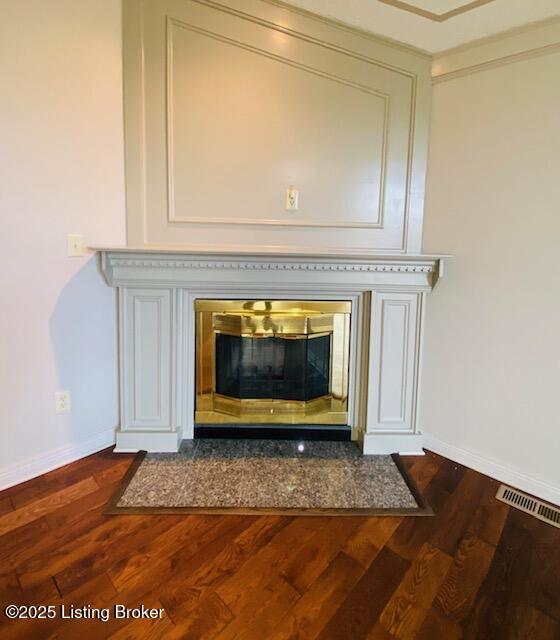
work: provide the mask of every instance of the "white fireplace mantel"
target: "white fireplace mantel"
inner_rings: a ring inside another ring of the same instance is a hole
[[[206,250],[188,249],[183,246],[142,248],[94,247],[101,255],[102,269],[108,283],[119,290],[120,427],[117,432],[117,451],[176,451],[182,439],[194,437],[195,337],[194,302],[196,298],[245,298],[249,296],[280,299],[343,299],[352,301],[352,321],[349,384],[349,421],[354,439],[362,441],[364,453],[422,453],[422,440],[418,407],[425,297],[441,276],[444,255],[387,255],[328,251],[311,253],[300,250],[277,253],[271,247],[259,252],[219,248]]]

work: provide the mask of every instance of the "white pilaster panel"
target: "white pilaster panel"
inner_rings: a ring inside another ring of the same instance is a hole
[[[367,432],[384,431],[414,432],[413,412],[416,390],[416,352],[418,313],[418,294],[379,292],[373,294],[371,321],[370,364],[368,394]]]
[[[171,430],[171,342],[172,338],[171,321],[172,298],[170,289],[125,289],[124,294],[124,318],[123,327],[124,335],[123,366],[122,370],[125,377],[125,400],[123,408],[123,430],[130,429],[154,428]]]

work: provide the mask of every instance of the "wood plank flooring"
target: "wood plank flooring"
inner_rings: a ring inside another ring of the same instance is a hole
[[[405,458],[406,466],[436,512],[434,517],[321,517],[184,515],[106,516],[101,511],[133,459],[131,455],[116,455],[107,450],[0,493],[0,637],[29,639],[164,638],[275,640],[441,639],[502,640],[560,640],[560,531],[494,500],[497,482],[429,452],[425,457]],[[3,607],[11,604],[48,605],[111,607],[115,604],[165,608],[164,618],[149,620],[44,619],[7,620]]]

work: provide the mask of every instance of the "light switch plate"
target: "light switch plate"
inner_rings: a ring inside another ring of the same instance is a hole
[[[84,237],[81,235],[69,234],[67,238],[67,255],[70,257],[79,257],[84,255]]]

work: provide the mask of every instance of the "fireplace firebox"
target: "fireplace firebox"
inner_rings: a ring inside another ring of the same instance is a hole
[[[310,424],[347,425],[349,340],[351,301],[227,300],[213,300],[199,299],[194,302],[197,319],[196,336],[196,400],[195,423],[200,424]]]

